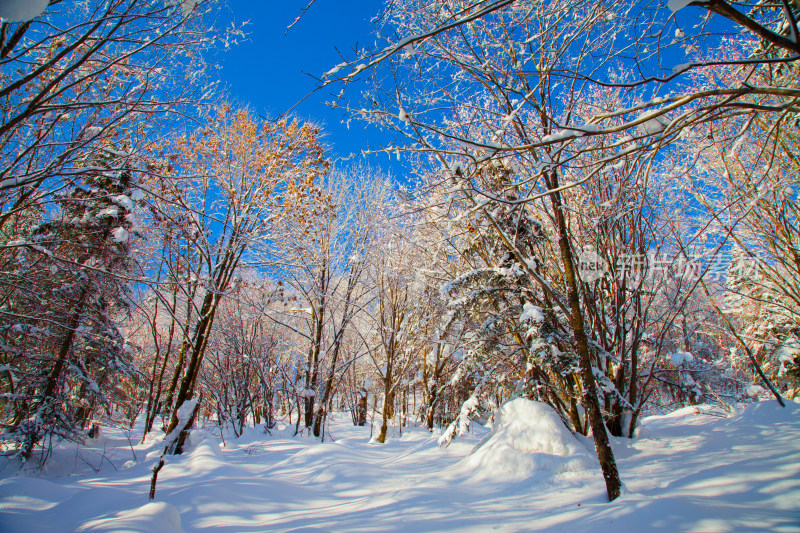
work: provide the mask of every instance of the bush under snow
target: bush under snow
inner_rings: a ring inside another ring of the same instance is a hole
[[[595,461],[587,449],[565,425],[556,412],[546,404],[523,399],[514,399],[503,404],[496,414],[492,432],[476,446],[472,454],[462,461],[462,466],[476,477],[509,478],[526,478],[535,475],[537,471],[547,471],[551,476],[569,471],[579,471],[592,468]]]

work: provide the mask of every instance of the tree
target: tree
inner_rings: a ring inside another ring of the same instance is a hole
[[[283,287],[251,274],[237,279],[228,297],[220,303],[220,311],[209,339],[207,363],[203,368],[199,377],[216,412],[217,421],[221,427],[230,427],[236,436],[240,436],[247,422],[252,419],[255,424],[259,424],[263,417],[267,430],[273,428],[277,419],[276,412],[282,398],[288,396],[281,385],[281,372],[286,370],[287,334],[273,321],[267,318],[283,300]]]
[[[110,410],[112,401],[120,399],[116,385],[125,379],[137,379],[137,372],[132,363],[131,350],[121,332],[118,320],[129,304],[126,277],[134,274],[130,240],[135,218],[133,198],[138,197],[131,173],[125,169],[127,154],[110,145],[80,174],[80,184],[57,198],[59,210],[31,229],[28,237],[10,243],[4,254],[7,258],[4,277],[7,287],[14,287],[5,296],[1,313],[3,325],[4,398],[2,404],[5,428],[4,439],[13,443],[19,453],[28,458],[42,439],[56,437],[82,441],[82,432],[93,413],[101,407]]]
[[[419,255],[414,254],[409,233],[392,223],[394,209],[385,209],[380,239],[375,243],[369,276],[374,295],[373,303],[370,307],[370,356],[376,368],[383,399],[380,430],[376,440],[382,444],[386,440],[389,421],[395,414],[397,394],[413,375],[411,371],[419,361],[414,357],[412,339],[419,336],[425,313],[424,297],[425,293],[424,279],[418,270],[422,267]]]
[[[691,179],[690,198],[700,210],[698,226],[702,225],[715,234],[715,242],[731,243],[717,251],[721,257],[734,261],[726,274],[728,310],[712,302],[736,341],[736,349],[746,353],[752,372],[782,401],[770,380],[777,378],[783,363],[793,366],[792,357],[782,351],[785,361],[779,362],[768,353],[786,341],[791,344],[796,331],[798,295],[798,249],[796,179],[797,162],[794,154],[796,145],[795,120],[791,107],[781,110],[781,98],[763,94],[757,101],[763,108],[774,112],[746,113],[701,125],[685,135],[680,145],[686,155],[678,170]],[[751,82],[757,84],[795,86],[797,78],[796,65],[776,64],[751,72]],[[729,67],[697,72],[698,84],[712,84],[717,77],[728,78],[738,75],[737,69]],[[792,390],[792,384],[781,379],[781,388]]]
[[[204,78],[204,63],[215,42],[225,41],[232,30],[218,32],[206,22],[219,4],[212,0],[188,3],[124,0],[73,2],[52,0],[41,15],[27,21],[0,20],[0,250],[9,269],[0,287],[0,299],[7,305],[1,327],[12,330],[21,319],[27,322],[27,340],[17,336],[9,357],[15,359],[2,379],[10,398],[2,407],[15,406],[7,429],[17,436],[23,423],[31,429],[20,445],[26,455],[44,435],[80,438],[78,428],[101,406],[118,399],[127,376],[134,379],[131,358],[116,322],[128,302],[124,286],[142,273],[133,269],[127,238],[132,229],[132,213],[123,213],[142,192],[139,184],[142,138],[158,136],[160,127],[209,96],[207,84],[194,83]],[[25,361],[25,388],[14,371],[19,360]],[[125,408],[132,414],[135,401]],[[48,422],[39,420],[47,410]],[[106,225],[93,228],[102,219]]]
[[[287,121],[254,120],[246,111],[238,111],[225,106],[217,109],[207,126],[193,134],[178,137],[171,146],[154,153],[150,170],[153,180],[149,187],[159,201],[152,206],[160,220],[176,234],[175,240],[192,244],[185,249],[194,256],[182,262],[191,272],[190,276],[201,281],[196,300],[187,300],[186,305],[192,305],[191,324],[184,333],[168,396],[171,418],[166,431],[171,432],[178,425],[177,413],[183,403],[193,398],[206,349],[220,302],[231,287],[237,269],[246,253],[274,236],[272,232],[279,218],[295,208],[289,201],[297,191],[310,186],[327,171],[328,165],[318,140],[319,131],[316,127]],[[175,448],[179,454],[182,444],[181,439]]]
[[[155,2],[136,0],[66,2],[50,1],[44,14],[29,21],[0,23],[0,96],[2,119],[0,131],[0,229],[4,228],[10,217],[40,203],[62,187],[69,187],[91,154],[121,134],[133,139],[156,135],[159,122],[202,100],[206,95],[194,88],[203,77],[203,57],[219,39],[227,39],[227,35],[214,30],[207,22],[218,3],[212,0],[193,2]],[[131,143],[129,150],[138,150],[138,145]]]
[[[582,403],[587,412],[606,481],[610,500],[619,496],[620,484],[599,404],[584,312],[581,306],[578,267],[562,195],[560,164],[575,160],[575,152],[568,148],[560,131],[580,105],[580,91],[569,92],[558,102],[552,90],[558,82],[558,67],[572,60],[572,50],[583,45],[585,55],[609,45],[606,6],[570,4],[569,8],[546,5],[527,6],[520,3],[470,22],[468,32],[443,31],[428,39],[421,49],[409,49],[406,55],[415,66],[408,70],[400,63],[397,68],[414,80],[390,93],[392,107],[401,110],[390,115],[381,108],[381,94],[371,93],[373,118],[388,125],[399,119],[397,127],[423,149],[432,150],[440,164],[452,172],[455,182],[447,187],[467,195],[467,208],[481,213],[510,258],[508,269],[515,268],[533,278],[563,314],[571,335],[571,347],[580,376]],[[516,227],[505,228],[508,207],[537,198],[547,199],[563,280],[563,293],[559,294],[535,271],[535,260],[527,249],[521,252],[514,241]],[[460,13],[461,7],[444,2],[425,5],[418,9],[399,3],[391,21],[403,35],[422,33],[421,28],[439,27],[450,13]],[[574,183],[589,181],[607,161],[587,160],[575,163],[571,173],[581,175]],[[518,168],[531,170],[522,191],[514,191],[514,182],[502,182]],[[562,23],[563,12],[568,11],[579,29]],[[438,85],[442,96],[430,99],[431,87]],[[565,42],[550,54],[547,43]],[[413,72],[428,72],[424,78],[415,78]],[[448,115],[435,110],[450,107]],[[530,71],[523,66],[530,59]]]
[[[290,202],[298,208],[285,220],[270,259],[282,265],[282,278],[294,292],[299,308],[288,309],[284,315],[274,317],[282,324],[297,323],[299,318],[300,333],[307,344],[303,369],[303,385],[301,391],[305,425],[316,436],[321,436],[329,407],[338,381],[353,361],[354,353],[346,359],[347,339],[351,334],[354,319],[360,313],[370,295],[364,277],[379,226],[379,212],[388,199],[390,183],[384,175],[367,167],[354,167],[349,169],[337,169],[306,189],[294,192]]]
[[[749,80],[774,65],[794,63],[799,48],[796,26],[797,6],[792,2],[745,2],[746,14],[724,0],[669,3],[671,8],[695,6],[728,19],[720,34],[704,17],[688,38],[681,19],[657,3],[496,1],[484,2],[433,0],[429,2],[393,2],[384,14],[390,42],[377,52],[360,54],[351,71],[341,74],[345,63],[327,75],[326,84],[335,79],[350,82],[365,71],[374,77],[376,87],[365,94],[365,107],[352,111],[393,130],[409,142],[393,149],[433,153],[439,165],[456,175],[455,187],[480,197],[469,208],[493,213],[499,204],[532,203],[545,198],[562,275],[561,296],[553,295],[569,323],[580,370],[584,399],[612,500],[619,492],[610,448],[603,441],[599,403],[596,399],[591,351],[597,351],[588,334],[586,301],[582,302],[571,207],[567,200],[570,189],[595,182],[609,167],[633,156],[646,166],[640,177],[650,179],[650,169],[688,128],[738,117],[795,110],[798,91],[784,80],[773,76],[766,84],[754,85]],[[482,177],[486,167],[500,161],[525,177],[526,192],[512,200]],[[628,88],[620,107],[586,112],[584,102],[609,88]],[[689,73],[725,66],[732,75],[715,78],[714,87],[698,85]],[[630,339],[614,341],[623,356],[634,357],[643,328]],[[628,392],[637,395],[637,375],[624,376],[624,363],[614,370],[617,383],[629,382]],[[682,47],[690,56],[690,62],[672,67],[675,54]],[[641,239],[626,237],[622,244],[642,254]],[[617,403],[611,429],[620,432],[621,402]],[[513,240],[495,221],[492,225],[513,251]],[[525,254],[517,254],[519,267],[534,276]],[[729,43],[744,44],[745,54],[732,53]],[[382,66],[395,83],[386,86],[378,66]],[[625,306],[617,306],[620,327],[624,325]],[[675,317],[674,312],[662,333],[670,329]],[[664,35],[676,35],[669,45]]]

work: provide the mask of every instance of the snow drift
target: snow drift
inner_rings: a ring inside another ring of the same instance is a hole
[[[556,412],[546,404],[523,399],[515,399],[503,404],[496,414],[492,432],[475,447],[472,454],[462,461],[460,467],[481,478],[528,478],[541,470],[555,475],[571,471],[582,471],[593,467],[593,459],[586,448],[567,428]]]
[[[137,508],[120,512],[113,517],[97,519],[89,522],[77,531],[98,532],[104,531],[120,533],[125,532],[174,533],[182,533],[180,513],[174,506],[163,502],[151,502]]]

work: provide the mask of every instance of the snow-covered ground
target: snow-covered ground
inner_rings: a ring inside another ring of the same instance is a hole
[[[613,504],[606,501],[603,482],[588,440],[574,438],[540,405],[517,400],[503,407],[492,433],[482,427],[444,448],[437,447],[437,436],[417,428],[391,437],[384,445],[369,442],[369,428],[354,428],[343,413],[333,423],[329,434],[336,440],[321,443],[311,438],[292,438],[290,432],[268,436],[255,429],[221,447],[219,440],[200,430],[193,433],[191,451],[180,457],[170,457],[160,474],[155,502],[148,503],[150,473],[163,448],[156,438],[137,446],[141,434],[110,429],[87,447],[61,446],[44,472],[19,472],[15,464],[0,464],[0,532],[94,531],[448,531],[551,531],[664,532],[800,531],[800,405],[790,404],[783,410],[774,401],[755,403],[726,416],[709,408],[686,408],[668,415],[646,419],[636,440],[616,439],[614,445],[626,491]]]

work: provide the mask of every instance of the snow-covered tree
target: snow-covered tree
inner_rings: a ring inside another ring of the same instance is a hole
[[[581,391],[612,500],[619,490],[612,453],[607,444],[595,385],[600,384],[612,429],[620,434],[624,412],[639,412],[627,395],[639,396],[638,375],[625,369],[635,359],[646,329],[636,323],[652,301],[635,280],[594,289],[613,289],[606,301],[614,310],[610,318],[581,296],[588,288],[579,275],[578,245],[590,241],[575,239],[577,219],[599,216],[571,205],[571,189],[605,182],[603,173],[632,159],[639,170],[631,175],[646,185],[664,154],[676,140],[696,126],[746,115],[778,113],[793,107],[798,89],[777,76],[755,86],[746,80],[776,64],[795,62],[800,45],[795,27],[796,12],[791,3],[744,2],[745,12],[725,1],[619,3],[615,1],[491,2],[432,0],[425,2],[392,2],[383,18],[389,42],[384,48],[357,57],[349,71],[341,66],[325,78],[351,81],[366,72],[374,73],[375,86],[352,112],[396,131],[408,144],[388,148],[433,153],[439,164],[457,177],[454,189],[473,191],[477,197],[468,208],[490,216],[502,204],[543,202],[551,236],[561,282],[551,284],[572,335],[582,383]],[[640,201],[630,229],[615,226],[613,216],[602,232],[594,232],[607,256],[613,244],[615,261],[620,253],[642,255],[648,251],[648,228],[634,226],[649,216],[652,206]],[[506,190],[484,177],[487,168],[499,163],[509,168],[527,188],[510,201]],[[514,249],[512,237],[494,219],[491,226],[515,256],[520,269],[533,277],[536,273],[530,256]],[[627,89],[613,109],[596,105],[598,94],[613,88]],[[728,70],[708,84],[698,84],[693,73],[722,66]],[[685,8],[695,14],[702,11],[691,31],[673,11]],[[711,31],[706,12],[722,15],[722,30]],[[390,72],[394,85],[387,88],[381,67]],[[639,296],[628,304],[626,291],[631,287]],[[688,62],[674,65],[677,55],[687,55]],[[637,190],[635,180],[623,196]],[[678,308],[665,323],[669,329]]]
[[[365,272],[379,227],[379,213],[389,197],[391,183],[385,175],[371,168],[354,166],[335,170],[304,188],[291,191],[289,203],[296,207],[282,222],[278,237],[268,255],[268,260],[280,266],[279,277],[292,292],[296,304],[273,316],[274,320],[292,328],[305,339],[302,362],[297,362],[303,373],[303,384],[299,391],[304,412],[304,423],[317,437],[322,435],[325,421],[339,380],[352,363],[354,355],[348,347],[354,321],[369,297],[369,290],[365,281]]]
[[[3,412],[6,429],[3,438],[12,441],[21,454],[27,457],[44,438],[58,437],[81,440],[83,427],[100,408],[110,410],[113,400],[120,400],[118,387],[124,379],[136,379],[131,351],[120,330],[119,321],[128,305],[128,277],[134,274],[130,240],[135,226],[135,198],[140,196],[131,173],[127,169],[127,153],[109,145],[80,174],[76,186],[57,195],[55,209],[42,215],[46,218],[31,228],[28,236],[6,243],[4,255],[8,258],[4,275],[4,303],[0,312],[4,342]]]
[[[425,298],[426,279],[419,270],[425,266],[420,262],[422,256],[414,253],[410,229],[402,226],[397,217],[398,211],[395,206],[386,206],[379,236],[374,248],[368,275],[373,298],[369,310],[369,354],[375,367],[378,384],[382,399],[380,428],[376,440],[382,443],[386,440],[388,427],[398,410],[398,398],[415,374],[419,360],[415,356],[413,338],[421,336],[427,309]]]
[[[319,128],[287,120],[275,121],[254,119],[247,111],[218,107],[206,126],[194,133],[177,137],[172,145],[155,149],[149,169],[151,180],[148,185],[153,194],[152,209],[156,220],[187,255],[176,254],[174,263],[164,265],[175,274],[184,268],[182,276],[198,282],[197,292],[189,294],[184,304],[190,307],[171,381],[167,392],[165,409],[172,415],[167,430],[172,431],[178,422],[176,414],[182,404],[193,397],[219,305],[231,287],[243,258],[274,238],[279,218],[290,216],[297,206],[291,202],[296,191],[305,191],[327,172],[328,165],[319,141]]]
[[[171,113],[194,113],[190,106],[203,101],[215,85],[205,79],[210,67],[207,61],[213,47],[227,39],[228,31],[216,31],[209,19],[220,5],[213,0],[184,3],[134,0],[91,0],[82,2],[50,2],[44,12],[31,20],[16,21],[4,19],[0,23],[0,219],[1,230],[14,214],[46,201],[52,194],[72,185],[93,154],[121,136],[138,139],[160,134],[157,129],[172,117]],[[141,147],[134,143],[129,149],[137,152]]]

